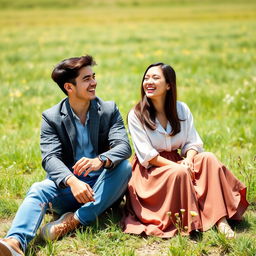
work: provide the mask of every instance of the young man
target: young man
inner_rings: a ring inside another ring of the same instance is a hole
[[[56,240],[81,225],[87,225],[120,198],[124,193],[131,175],[131,166],[126,159],[130,157],[131,150],[122,118],[114,102],[105,102],[96,97],[95,93],[97,84],[92,67],[95,63],[92,57],[88,55],[64,60],[55,67],[52,73],[52,78],[68,97],[43,113],[41,132],[41,140],[42,164],[47,173],[47,177],[44,181],[33,184],[20,207],[6,238],[0,240],[0,256],[23,256],[29,242],[33,239],[41,223],[46,210],[50,208],[55,212],[62,216],[59,220],[49,223],[42,228],[41,233],[44,239]]]

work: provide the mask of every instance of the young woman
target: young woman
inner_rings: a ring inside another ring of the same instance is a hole
[[[172,67],[163,63],[149,65],[144,74],[141,86],[141,100],[130,112],[128,116],[128,125],[136,153],[133,162],[133,174],[128,186],[128,194],[127,213],[123,220],[123,230],[127,233],[153,235],[161,237],[173,237],[179,231],[188,233],[194,230],[205,231],[216,225],[219,231],[225,234],[227,238],[232,238],[236,235],[229,225],[226,219],[233,219],[240,220],[248,205],[246,198],[246,187],[211,153],[203,151],[203,144],[194,126],[192,114],[185,103],[177,101],[176,84],[176,74]]]

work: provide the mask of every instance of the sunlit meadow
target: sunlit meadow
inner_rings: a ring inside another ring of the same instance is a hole
[[[201,234],[196,238],[174,238],[170,240],[137,237],[123,234],[119,227],[120,212],[116,210],[111,211],[104,215],[92,226],[79,230],[74,234],[54,243],[43,243],[39,238],[35,239],[27,251],[27,255],[245,255],[256,255],[256,213],[256,61],[256,3],[252,1],[195,1],[191,0],[177,1],[160,0],[156,2],[151,0],[139,1],[117,0],[77,1],[76,5],[72,1],[27,0],[11,2],[0,0],[0,49],[1,77],[0,111],[0,238],[6,233],[18,207],[31,184],[44,178],[45,173],[41,166],[41,159],[39,145],[39,136],[42,111],[60,101],[65,96],[49,78],[55,64],[65,58],[90,54],[94,56],[98,64],[95,69],[98,82],[97,93],[103,100],[115,100],[125,120],[129,109],[139,100],[139,88],[142,75],[146,67],[153,62],[163,61],[173,66],[176,71],[178,80],[178,98],[188,104],[194,116],[195,124],[205,144],[205,150],[214,152],[248,187],[248,198],[251,204],[242,222],[233,226],[237,231],[237,239],[228,241],[214,230]]]

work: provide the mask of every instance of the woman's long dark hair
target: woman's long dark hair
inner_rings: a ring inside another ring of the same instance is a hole
[[[178,116],[176,103],[177,101],[176,77],[174,69],[169,65],[162,63],[156,63],[149,65],[144,73],[143,78],[141,84],[141,100],[136,104],[135,109],[135,113],[143,125],[147,126],[149,129],[154,130],[156,129],[155,119],[156,117],[156,111],[152,102],[146,95],[143,86],[143,82],[146,74],[148,70],[152,67],[158,66],[161,68],[166,81],[170,86],[170,90],[167,90],[164,107],[165,114],[172,128],[170,135],[173,136],[180,132],[180,120]]]

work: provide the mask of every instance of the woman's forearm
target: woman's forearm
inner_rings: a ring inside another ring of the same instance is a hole
[[[149,163],[154,166],[160,166],[158,167],[169,165],[175,165],[176,163],[163,157],[159,155],[157,155],[157,156],[150,160]]]

